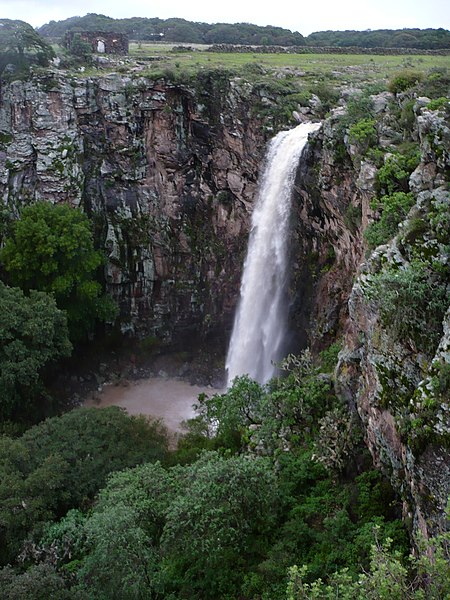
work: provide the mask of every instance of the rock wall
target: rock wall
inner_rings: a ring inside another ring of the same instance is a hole
[[[197,89],[114,75],[96,78],[75,78],[49,73],[27,82],[15,82],[2,88],[0,109],[0,192],[4,205],[16,215],[21,204],[38,200],[65,202],[82,207],[92,217],[99,245],[107,248],[108,260],[105,276],[108,288],[121,306],[121,329],[140,336],[156,336],[166,342],[202,336],[229,325],[237,296],[248,230],[248,219],[254,197],[260,161],[264,151],[266,135],[257,120],[249,119],[250,101],[247,87],[212,75],[199,78]]]
[[[400,227],[398,235],[389,243],[374,250],[360,268],[348,302],[349,318],[346,325],[345,344],[337,370],[337,383],[340,395],[356,408],[363,422],[366,441],[376,463],[388,475],[404,501],[404,517],[415,536],[420,532],[426,539],[445,530],[447,525],[446,508],[450,492],[450,409],[449,402],[450,346],[449,327],[450,309],[440,314],[437,308],[425,314],[426,302],[439,292],[447,306],[450,292],[449,255],[450,196],[445,176],[448,172],[450,131],[443,115],[426,109],[426,99],[417,99],[414,109],[416,116],[415,131],[421,150],[421,162],[410,177],[409,186],[417,201]],[[423,264],[428,277],[425,296],[421,300],[415,287],[404,290],[403,295],[412,308],[417,306],[417,313],[413,315],[422,330],[412,334],[398,335],[399,326],[393,318],[405,322],[411,318],[411,310],[398,311],[394,303],[391,321],[385,317],[380,299],[368,293],[376,277],[387,272],[410,272]],[[439,314],[443,328],[426,320]],[[429,341],[437,332],[441,340],[433,344]]]

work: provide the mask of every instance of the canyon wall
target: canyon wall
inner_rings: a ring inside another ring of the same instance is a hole
[[[142,78],[132,79],[118,75],[94,78],[72,78],[51,73],[28,82],[16,82],[3,87],[0,110],[0,192],[5,206],[16,216],[22,204],[38,200],[63,202],[82,207],[92,219],[98,244],[106,249],[108,259],[105,276],[108,289],[121,306],[121,330],[141,337],[156,336],[164,342],[205,336],[218,327],[229,326],[237,296],[248,231],[248,220],[255,192],[259,166],[265,147],[266,135],[258,122],[250,118],[250,102],[246,88],[214,74],[199,78],[197,90]]]

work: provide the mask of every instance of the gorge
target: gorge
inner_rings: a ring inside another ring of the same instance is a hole
[[[448,179],[450,137],[447,102],[433,96],[436,74],[398,90],[354,87],[344,82],[335,94],[320,87],[322,95],[286,92],[292,73],[283,73],[273,84],[213,69],[200,70],[194,79],[114,73],[70,73],[54,68],[35,73],[29,80],[2,81],[0,105],[0,192],[3,202],[1,242],[10,223],[18,218],[24,205],[39,201],[80,207],[89,218],[97,246],[107,255],[102,270],[103,284],[120,309],[114,332],[124,340],[137,340],[158,352],[190,353],[202,347],[205,364],[211,360],[223,373],[225,352],[237,305],[248,236],[255,245],[268,217],[254,204],[262,176],[261,199],[273,182],[282,187],[271,192],[279,210],[282,195],[291,206],[291,217],[282,211],[288,230],[276,225],[277,239],[254,251],[260,263],[250,283],[244,278],[235,333],[255,318],[262,330],[270,325],[269,308],[255,308],[264,293],[281,306],[281,321],[273,319],[276,333],[286,330],[286,347],[298,354],[308,348],[313,358],[338,348],[338,362],[314,381],[326,399],[331,388],[348,415],[357,421],[374,463],[390,481],[402,505],[403,520],[416,543],[440,534],[446,528],[446,506],[450,488],[449,413],[450,313],[448,307],[449,204]],[[229,379],[248,373],[262,384],[269,380],[280,354],[265,355],[253,372],[245,360],[257,352],[238,342],[241,349],[236,355],[234,332],[227,362]],[[285,142],[293,142],[286,179],[268,170],[263,176],[264,154],[270,139],[274,139],[267,161],[268,168]],[[247,447],[264,454],[265,447],[251,441],[259,425],[249,421],[244,437]],[[302,124],[295,130],[292,109]],[[245,307],[247,289],[254,291]],[[283,272],[288,257],[290,275]],[[251,248],[246,265],[251,269]]]

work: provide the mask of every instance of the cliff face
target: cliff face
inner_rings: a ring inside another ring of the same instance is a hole
[[[345,343],[338,366],[337,381],[341,395],[355,405],[364,425],[366,441],[376,463],[389,475],[394,486],[404,499],[404,518],[415,533],[419,532],[427,538],[445,529],[446,523],[445,511],[450,491],[450,460],[449,445],[450,433],[449,380],[450,366],[449,309],[449,216],[450,196],[444,174],[449,166],[450,132],[443,116],[424,108],[420,98],[415,105],[415,134],[420,145],[421,155],[420,163],[410,177],[409,183],[415,202],[395,238],[385,245],[376,248],[361,266],[348,302],[349,316],[346,326]]]
[[[121,329],[142,337],[155,336],[167,343],[179,340],[185,347],[218,331],[224,344],[236,305],[259,169],[270,132],[266,123],[255,117],[255,106],[271,107],[276,99],[265,97],[248,83],[219,74],[200,75],[196,88],[116,75],[82,80],[51,74],[26,82],[16,82],[2,88],[0,107],[0,189],[5,208],[15,216],[22,204],[39,199],[82,206],[92,219],[99,244],[107,249],[108,259],[105,272],[107,286],[121,307]],[[338,391],[361,416],[368,445],[376,462],[389,476],[404,500],[405,514],[426,536],[443,527],[445,503],[450,489],[448,442],[449,314],[433,345],[417,343],[410,335],[399,336],[377,300],[367,292],[374,280],[392,267],[404,273],[418,261],[425,266],[428,290],[443,289],[448,281],[448,194],[444,174],[448,165],[449,130],[441,114],[427,110],[425,101],[417,100],[410,136],[420,147],[420,162],[408,181],[416,203],[396,239],[374,251],[367,259],[363,232],[376,213],[370,202],[376,196],[378,163],[339,130],[345,108],[335,109],[312,139],[301,164],[295,186],[292,236],[291,323],[293,348],[308,344],[318,351],[345,334],[337,375]],[[386,92],[373,98],[377,141],[387,154],[403,140],[393,117],[396,99]]]
[[[94,222],[99,243],[107,248],[106,283],[121,308],[121,329],[143,336],[157,336],[164,341],[207,334],[209,330],[229,323],[236,300],[248,230],[248,218],[254,196],[259,165],[265,146],[264,132],[257,121],[249,118],[250,103],[246,88],[227,80],[211,77],[198,81],[198,91],[142,79],[133,80],[116,75],[94,79],[72,79],[50,74],[30,82],[16,82],[3,88],[0,110],[0,189],[4,204],[15,214],[23,203],[39,199],[81,205]]]

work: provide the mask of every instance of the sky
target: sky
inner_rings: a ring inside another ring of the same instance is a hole
[[[97,13],[116,18],[135,17],[161,18],[178,17],[193,21],[212,23],[222,22],[227,23],[246,22],[261,25],[271,25],[278,26],[307,35],[314,31],[351,29],[358,30],[375,29],[426,28],[450,28],[450,3],[446,0],[311,0],[302,2],[298,0],[276,0],[256,2],[252,0],[79,0],[75,2],[60,0],[0,0],[0,18],[21,19],[36,27],[40,26],[52,20],[61,20],[73,16],[82,16],[88,13]]]

